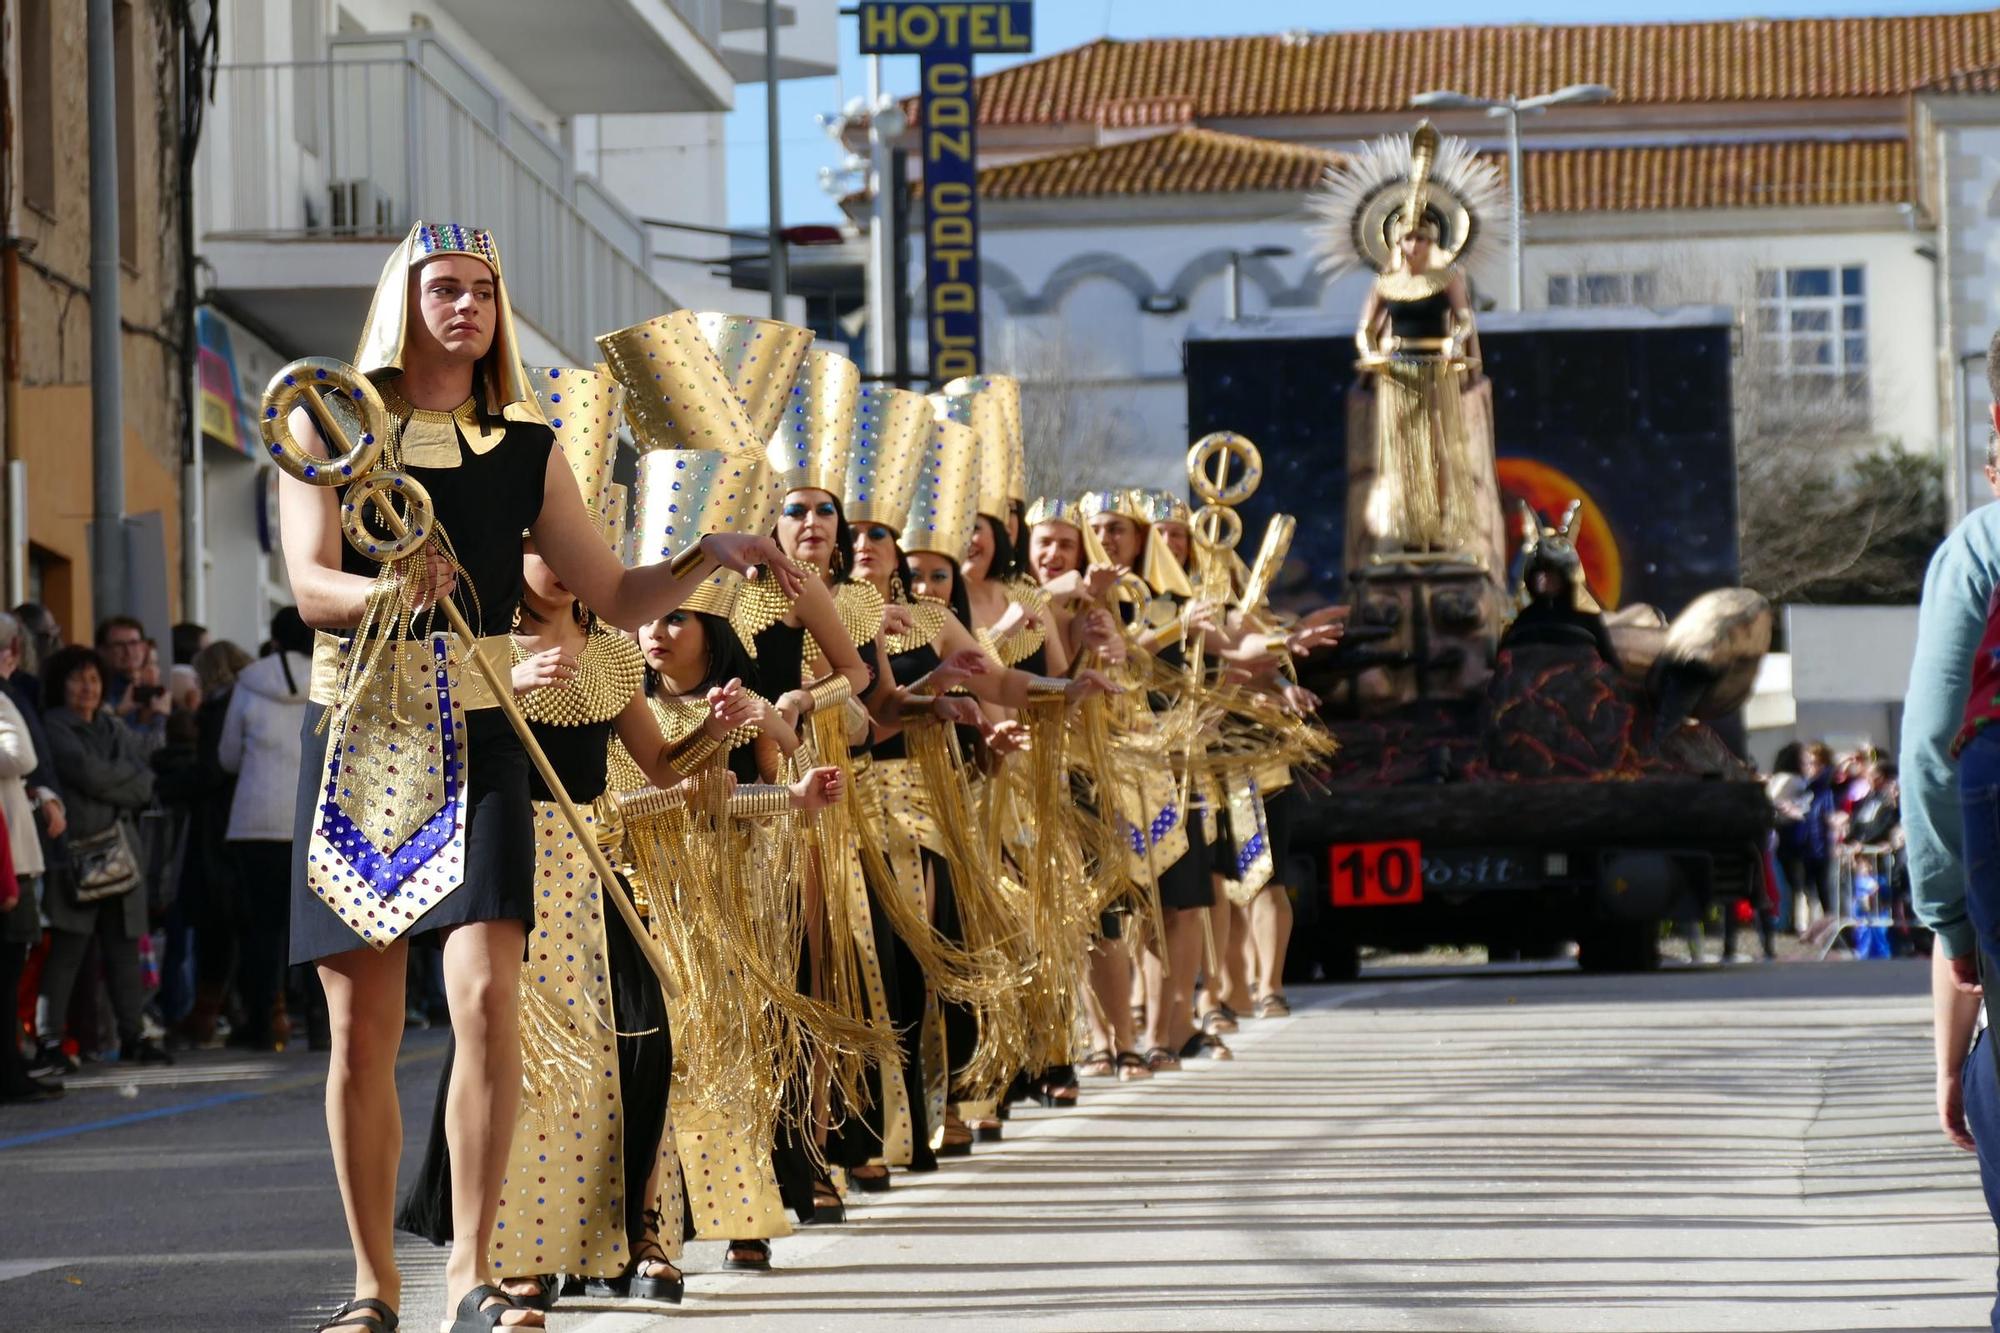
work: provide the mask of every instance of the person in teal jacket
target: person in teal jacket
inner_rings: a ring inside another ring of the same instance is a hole
[[[1973,1039],[1981,993],[1978,920],[1991,932],[2000,917],[2000,833],[2000,729],[1986,728],[1964,743],[1974,676],[2000,588],[2000,504],[1988,504],[1970,513],[1936,550],[1926,575],[1904,716],[1901,755],[1903,814],[1913,905],[1920,920],[1936,935],[1932,971],[1938,1111],[1943,1131],[1957,1146],[1976,1153],[1988,1209],[2000,1229],[2000,1067],[1988,1032]],[[1998,333],[1988,355],[1993,402],[2000,405],[2000,337]],[[1996,449],[1989,443],[1987,475],[1995,476]],[[1991,1326],[2000,1333],[2000,1301],[1996,1301]],[[1964,813],[1970,808],[1978,822],[1968,830]],[[1995,407],[1995,430],[2000,433],[2000,406]],[[1995,944],[1988,942],[1989,973]]]

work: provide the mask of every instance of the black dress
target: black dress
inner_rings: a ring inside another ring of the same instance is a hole
[[[546,426],[509,421],[501,442],[482,455],[461,444],[461,465],[451,468],[406,467],[432,497],[437,524],[450,539],[462,571],[454,600],[476,635],[507,633],[522,593],[521,534],[539,518],[552,435]],[[404,932],[411,938],[469,922],[515,919],[531,926],[534,831],[529,800],[531,763],[500,709],[467,711],[462,730],[466,745],[465,880]],[[293,855],[290,961],[302,964],[367,946],[307,885],[307,857],[325,779],[328,733],[319,727],[327,708],[314,704],[305,709]],[[372,577],[381,567],[343,542],[342,570]]]

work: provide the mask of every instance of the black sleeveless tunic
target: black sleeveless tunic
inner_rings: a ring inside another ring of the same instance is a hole
[[[1415,300],[1385,299],[1384,304],[1389,315],[1391,331],[1397,338],[1442,338],[1448,335],[1451,313],[1451,304],[1448,290],[1441,289],[1429,296]]]
[[[461,464],[451,468],[406,467],[431,495],[437,523],[449,538],[463,571],[455,601],[476,635],[504,634],[509,631],[522,589],[521,533],[539,519],[552,433],[542,424],[510,422],[500,443],[482,455],[461,442]],[[404,932],[411,939],[468,922],[515,919],[531,927],[534,832],[530,804],[532,765],[501,711],[496,707],[467,711],[463,728],[466,750],[466,881]],[[327,733],[318,729],[325,708],[309,704],[302,726],[303,746],[294,835],[290,960],[299,964],[369,946],[307,887],[306,858],[326,771]],[[342,570],[372,577],[381,567],[342,542]]]

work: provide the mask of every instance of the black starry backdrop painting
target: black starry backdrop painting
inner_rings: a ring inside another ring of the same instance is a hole
[[[1482,352],[1493,385],[1497,451],[1504,470],[1572,480],[1600,508],[1615,542],[1622,583],[1619,603],[1652,602],[1672,617],[1700,592],[1738,582],[1737,508],[1730,386],[1730,329],[1717,324],[1655,327],[1481,329]],[[1242,506],[1247,559],[1271,514],[1282,509],[1298,519],[1293,557],[1311,571],[1311,590],[1297,589],[1304,603],[1348,599],[1342,553],[1346,508],[1346,399],[1356,377],[1352,337],[1192,339],[1186,349],[1191,441],[1215,430],[1235,430],[1256,442],[1267,472],[1259,492]],[[1537,498],[1549,518],[1559,518],[1562,499],[1549,490]]]

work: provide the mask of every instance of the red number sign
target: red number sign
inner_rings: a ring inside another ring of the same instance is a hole
[[[1418,904],[1423,898],[1423,884],[1421,846],[1417,840],[1335,845],[1330,848],[1331,872],[1331,902],[1336,907]]]

